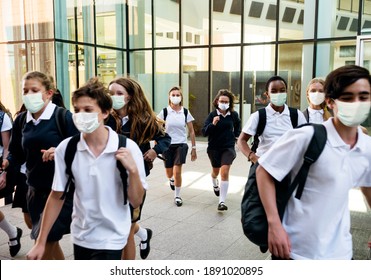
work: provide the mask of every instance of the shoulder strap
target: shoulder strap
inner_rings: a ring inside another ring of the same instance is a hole
[[[293,108],[289,107],[290,117],[293,128],[296,128],[298,125],[298,110],[295,108]]]
[[[307,107],[303,112],[303,114],[307,122],[309,122],[309,111]]]
[[[0,111],[0,133],[1,131],[1,130],[4,118],[5,114],[5,112],[4,111]]]
[[[59,133],[63,138],[67,138],[67,130],[66,119],[67,109],[60,107],[57,106],[56,109],[55,114],[56,122]]]
[[[259,144],[259,136],[262,135],[266,125],[266,109],[264,108],[262,108],[258,110],[259,117],[257,129],[256,133],[254,136],[253,143],[251,149],[255,153]]]
[[[72,163],[74,159],[76,151],[77,151],[77,145],[80,140],[80,133],[75,135],[69,140],[69,141],[66,147],[64,158],[65,163],[66,167],[66,171],[65,171],[68,176],[68,179],[66,184],[64,190],[63,194],[61,198],[59,198],[63,200],[66,197],[67,193],[73,191],[74,189],[74,177],[72,171]]]
[[[164,122],[166,120],[168,112],[167,113],[167,108],[165,108],[167,107],[163,108]]]
[[[187,125],[187,121],[188,111],[187,109],[183,107],[185,118],[185,122]]]
[[[312,125],[314,129],[314,133],[309,144],[307,149],[304,155],[304,161],[298,173],[290,186],[288,190],[288,194],[287,201],[298,184],[298,188],[295,197],[300,200],[304,187],[309,170],[310,166],[318,159],[322,152],[325,146],[327,139],[327,133],[326,129],[323,125],[319,124],[306,124],[298,127],[301,127],[307,125]]]
[[[127,187],[128,189],[127,181],[128,177],[127,174],[125,167],[121,164],[121,162],[117,160],[117,168],[118,168],[120,172],[120,176],[123,184],[124,205],[128,204],[127,203]],[[126,147],[127,137],[123,135],[119,134],[118,133],[119,143],[118,148],[122,147]]]

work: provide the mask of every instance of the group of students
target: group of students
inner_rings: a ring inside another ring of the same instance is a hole
[[[192,162],[197,159],[195,135],[192,123],[194,119],[189,110],[183,107],[183,94],[179,87],[172,87],[168,94],[168,106],[156,114],[152,109],[139,83],[130,78],[116,78],[106,87],[95,77],[71,94],[74,113],[65,110],[62,132],[56,105],[51,102],[56,89],[48,76],[35,70],[26,74],[22,81],[22,97],[26,110],[15,118],[13,125],[5,116],[2,130],[3,150],[2,169],[18,168],[25,163],[28,193],[26,209],[31,221],[31,237],[36,240],[34,246],[27,255],[28,259],[64,259],[58,240],[71,231],[75,259],[135,259],[135,234],[140,238],[140,257],[146,259],[150,251],[151,230],[138,225],[148,186],[146,179],[157,157],[164,159],[165,171],[170,187],[174,192],[174,204],[179,207],[184,204],[181,196],[182,168],[188,154],[187,138],[189,134],[192,145],[190,154]],[[356,66],[345,66],[332,71],[325,80],[314,79],[308,84],[307,93],[309,107],[303,113],[286,105],[287,83],[281,76],[273,76],[266,83],[266,94],[270,102],[263,110],[266,120],[264,129],[259,135],[259,145],[255,151],[247,142],[257,134],[261,112],[253,112],[241,131],[241,121],[234,109],[234,94],[226,89],[219,90],[213,101],[214,109],[205,120],[202,132],[208,139],[207,153],[211,164],[211,180],[214,193],[219,199],[217,211],[228,211],[226,201],[229,185],[229,172],[236,155],[235,144],[252,164],[249,172],[256,172],[259,190],[269,223],[269,249],[274,259],[352,259],[352,249],[347,201],[349,188],[360,185],[367,201],[371,202],[371,172],[370,137],[365,135],[360,125],[369,116],[371,79],[367,69]],[[282,221],[277,214],[273,179],[280,180],[288,174],[296,172],[313,132],[312,127],[292,128],[308,122],[321,123],[325,126],[328,138],[324,152],[310,170],[306,186],[301,200],[290,199]],[[11,225],[0,214],[0,226],[9,235],[10,255],[14,256],[19,252],[22,230]],[[67,166],[65,154],[75,137],[76,151],[71,165]],[[118,134],[126,136],[126,144],[121,146]],[[122,176],[119,166],[123,167],[127,176]],[[3,185],[3,174],[0,174],[0,190]]]

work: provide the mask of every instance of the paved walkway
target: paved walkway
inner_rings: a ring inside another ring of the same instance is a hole
[[[147,193],[147,198],[143,210],[141,225],[153,229],[153,235],[151,243],[151,252],[148,259],[157,260],[248,260],[263,260],[269,258],[269,254],[261,254],[258,247],[248,241],[243,234],[240,221],[240,204],[249,164],[243,155],[239,151],[230,172],[230,188],[226,203],[229,207],[229,211],[221,212],[217,211],[218,198],[214,195],[211,185],[210,172],[211,167],[206,152],[206,143],[198,141],[197,146],[198,159],[192,163],[188,157],[188,164],[184,165],[182,197],[184,202],[182,207],[176,207],[173,202],[173,192],[168,185],[162,161],[156,160],[150,176],[148,178],[150,189]],[[352,190],[350,197],[350,207],[352,211],[352,229],[354,240],[354,259],[366,259],[369,251],[367,247],[367,240],[371,239],[371,211],[366,208],[362,195],[359,190]],[[0,207],[10,222],[22,228],[24,232],[21,242],[23,246],[15,259],[23,259],[33,243],[29,235],[30,231],[25,226],[20,209],[13,209],[8,205]],[[10,259],[6,235],[1,231],[0,236],[0,259]],[[73,253],[69,235],[66,235],[61,242],[66,258],[73,259]],[[138,249],[136,259],[140,259]]]

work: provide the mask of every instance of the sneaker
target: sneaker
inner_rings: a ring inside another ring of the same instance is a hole
[[[174,180],[172,177],[169,181],[169,183],[171,190],[175,191],[173,190],[175,190]]]
[[[181,198],[179,197],[175,197],[174,202],[176,206],[181,207],[183,203]]]
[[[23,230],[17,227],[17,236],[15,238],[9,239],[9,249],[11,257],[12,257],[16,256],[19,251],[21,247],[21,245],[20,240],[23,232],[21,231]]]
[[[218,205],[218,208],[216,208],[220,211],[224,211],[229,209],[228,208],[225,204],[224,202],[220,202]]]
[[[145,241],[141,241],[140,248],[140,256],[142,259],[146,259],[148,256],[150,252],[150,241],[152,237],[152,233],[153,233],[151,229],[146,228],[147,234],[147,239]],[[145,245],[147,246],[144,246]]]

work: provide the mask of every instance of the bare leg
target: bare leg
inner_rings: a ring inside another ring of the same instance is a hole
[[[53,241],[51,242],[46,242],[45,251],[45,252],[42,259],[45,260],[64,260],[65,258],[62,250],[60,246],[59,241]]]
[[[138,227],[137,223],[132,223],[127,243],[122,252],[122,257],[120,257],[124,260],[135,260],[136,250],[135,242],[134,237],[135,233],[139,230],[139,225]]]

